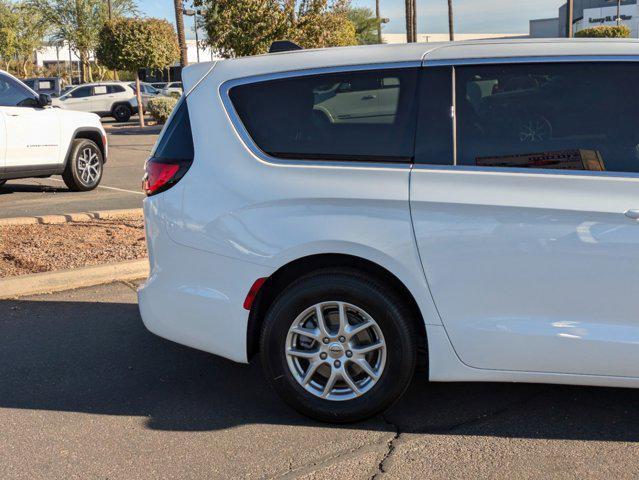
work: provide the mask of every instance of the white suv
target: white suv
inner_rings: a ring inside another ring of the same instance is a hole
[[[0,187],[10,179],[34,177],[46,177],[60,173],[69,189],[76,191],[92,190],[98,186],[102,176],[104,163],[107,157],[107,143],[106,134],[97,115],[87,113],[66,111],[50,107],[51,99],[46,95],[38,95],[21,82],[7,73],[0,71]]]
[[[265,374],[281,397],[301,412],[325,421],[355,421],[382,411],[398,399],[410,384],[419,354],[428,370],[418,374],[433,381],[501,381],[639,387],[639,128],[639,97],[628,87],[639,84],[639,42],[631,40],[597,41],[524,40],[370,46],[300,51],[221,61],[187,68],[183,73],[185,92],[147,164],[145,212],[151,274],[139,293],[140,311],[147,328],[163,337],[243,363],[260,354]]]
[[[60,97],[53,100],[53,105],[58,106],[65,109],[95,113],[102,117],[112,117],[119,122],[127,122],[137,109],[137,101],[135,97],[135,92],[128,83],[122,82],[100,82],[80,85],[70,90]]]

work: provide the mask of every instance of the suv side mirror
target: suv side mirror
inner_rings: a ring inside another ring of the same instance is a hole
[[[47,94],[42,94],[41,92],[38,97],[38,105],[43,108],[51,105],[52,103],[51,96]]]

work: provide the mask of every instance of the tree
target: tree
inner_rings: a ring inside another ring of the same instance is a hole
[[[8,71],[10,62],[16,53],[16,35],[18,19],[12,4],[6,1],[0,0],[0,57],[4,64],[4,69]]]
[[[448,0],[448,15],[449,33],[449,37],[450,41],[454,41],[455,37],[454,36],[454,22],[453,9],[453,5],[452,0]]]
[[[335,46],[344,46],[357,44],[355,25],[348,19],[349,4],[345,1],[337,1],[329,3],[328,0],[302,0],[291,24],[289,37],[304,48],[315,48]]]
[[[297,42],[305,48],[334,46],[356,44],[355,28],[347,17],[348,2],[341,0],[248,0],[200,0],[197,4],[205,7],[204,22],[209,45],[223,57],[234,57],[266,53],[272,42],[276,40],[289,39]]]
[[[25,2],[15,3],[3,1],[0,4],[0,54],[8,71],[9,63],[13,57],[19,63],[20,74],[25,77],[29,75],[29,63],[33,61],[34,55],[42,46],[48,28],[40,12],[31,5]]]
[[[92,81],[92,75],[90,65],[90,54],[98,45],[100,31],[109,18],[109,6],[105,0],[27,0],[34,6],[40,10],[47,21],[52,26],[55,39],[66,41],[79,56],[82,68],[81,73],[82,80]],[[112,18],[137,14],[135,0],[111,0]]]
[[[416,0],[405,0],[405,14],[406,22],[407,42],[409,43],[416,42],[417,38],[416,17]]]
[[[575,33],[574,37],[610,38],[628,38],[631,36],[631,32],[630,28],[624,25],[618,26],[598,26],[581,30]]]
[[[180,65],[185,68],[188,64],[188,53],[185,36],[185,31],[183,13],[184,5],[183,0],[174,0],[174,5],[176,21],[176,26],[178,42],[180,50]]]
[[[107,68],[134,71],[136,83],[136,92],[140,126],[144,128],[144,114],[140,91],[139,68],[163,69],[171,65],[178,60],[180,54],[176,34],[171,24],[165,20],[149,18],[145,19],[137,19],[131,18],[111,21],[106,23],[99,33],[99,40],[95,58]]]
[[[365,45],[381,43],[380,37],[377,30],[381,28],[382,20],[377,18],[369,8],[351,8],[347,10],[347,18],[354,24],[357,41],[358,44]]]

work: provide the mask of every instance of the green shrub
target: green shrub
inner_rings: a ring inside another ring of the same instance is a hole
[[[169,96],[173,98],[178,99],[182,96],[181,95],[179,92],[173,91],[169,93]]]
[[[598,26],[582,30],[575,33],[575,37],[604,38],[629,38],[631,34],[630,28],[624,25],[618,26]]]
[[[153,98],[148,102],[147,111],[159,124],[164,124],[167,120],[174,108],[177,103],[177,99],[172,97],[160,97],[158,98]]]

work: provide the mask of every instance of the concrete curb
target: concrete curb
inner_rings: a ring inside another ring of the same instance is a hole
[[[149,259],[144,259],[93,266],[18,276],[0,278],[0,299],[5,299],[36,294],[54,292],[91,286],[118,281],[135,280],[147,277],[149,272]]]
[[[127,216],[136,215],[142,216],[144,211],[140,208],[134,209],[106,210],[103,211],[87,212],[58,215],[50,215],[27,217],[0,218],[0,227],[5,226],[40,224],[59,224],[73,222],[80,222],[98,219],[115,219]]]

